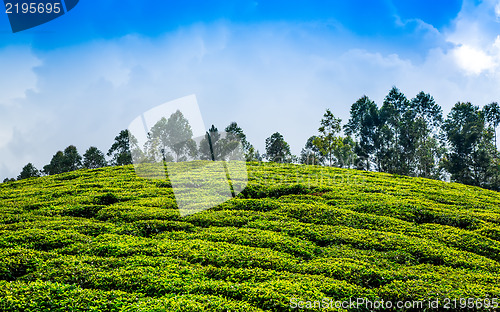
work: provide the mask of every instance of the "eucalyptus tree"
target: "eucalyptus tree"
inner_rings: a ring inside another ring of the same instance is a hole
[[[192,127],[179,109],[167,118],[163,117],[152,126],[148,134],[148,139],[144,148],[146,156],[149,160],[155,162],[162,161],[184,161],[195,156],[197,152],[196,142],[193,139]]]
[[[321,153],[320,149],[313,143],[317,136],[312,136],[307,139],[305,146],[302,149],[300,154],[299,161],[301,164],[316,165],[323,165],[325,160],[325,156]]]
[[[486,120],[491,128],[493,129],[494,136],[495,148],[497,151],[497,144],[496,129],[500,123],[500,107],[497,102],[493,102],[484,106],[483,110],[485,115]]]
[[[341,138],[337,135],[341,130],[341,119],[335,117],[331,111],[327,109],[323,116],[320,124],[321,124],[318,130],[320,134],[313,140],[313,144],[321,151],[322,155],[324,155],[328,161],[329,166],[332,166],[335,159],[334,151],[336,150],[341,143]]]
[[[131,135],[128,130],[123,130],[114,138],[114,142],[107,152],[107,156],[111,157],[110,163],[113,165],[118,166],[132,164],[131,144]]]
[[[408,137],[406,149],[410,153],[407,157],[410,163],[410,167],[411,175],[437,179],[442,178],[442,169],[440,163],[445,153],[445,149],[442,143],[441,132],[441,126],[443,121],[442,110],[431,95],[420,91],[410,102],[410,108],[405,117],[406,127],[410,130],[405,132]]]
[[[450,147],[450,151],[445,162],[446,169],[450,172],[452,181],[489,188],[494,188],[494,182],[497,174],[493,160],[495,147],[492,142],[493,135],[486,127],[485,116],[484,112],[469,102],[466,103],[458,102],[452,109],[443,125],[448,143]]]
[[[393,87],[385,98],[382,106],[380,110],[381,125],[380,123],[381,143],[379,155],[381,166],[381,171],[400,174],[409,175],[411,171],[410,157],[412,142],[411,130],[407,125],[410,107],[410,102],[402,92],[398,88]]]
[[[242,129],[236,122],[232,122],[225,128],[225,132],[230,136],[232,135],[234,136],[241,142],[245,156],[245,160],[248,161],[258,161],[260,157],[259,153],[258,152],[254,147],[247,139],[247,138]]]
[[[283,136],[278,132],[276,132],[266,139],[265,143],[266,147],[266,151],[265,158],[269,161],[277,162],[282,163],[288,163],[292,161],[292,156],[289,144],[285,141]]]
[[[380,130],[379,128],[380,122],[379,110],[375,102],[368,98],[369,97],[365,95],[352,104],[350,111],[350,118],[344,128],[344,132],[348,135],[352,135],[357,141],[354,148],[354,151],[357,156],[358,169],[371,170],[371,158],[375,162],[377,169],[380,170],[381,164],[377,156],[381,145]]]

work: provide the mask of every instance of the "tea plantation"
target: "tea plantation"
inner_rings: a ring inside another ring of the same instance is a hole
[[[378,308],[364,305],[354,307],[340,304],[361,298],[367,302],[392,302],[392,310],[417,311],[495,310],[496,298],[500,298],[500,194],[495,192],[459,184],[369,172],[312,166],[284,165],[269,163],[249,163],[248,187],[235,198],[208,210],[183,217],[179,216],[170,182],[166,180],[149,180],[137,177],[132,166],[84,170],[0,184],[0,311],[297,311],[298,307],[334,311],[370,311]],[[437,300],[441,308],[430,308],[429,303]],[[408,305],[421,300],[425,302],[421,307]],[[406,302],[407,306],[395,307],[397,302]]]

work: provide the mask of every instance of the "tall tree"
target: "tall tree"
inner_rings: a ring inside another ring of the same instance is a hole
[[[410,103],[410,110],[406,112],[404,126],[410,130],[403,133],[406,135],[406,149],[407,153],[406,158],[410,165],[409,174],[428,178],[440,179],[442,175],[442,167],[439,165],[445,152],[445,148],[441,145],[440,130],[443,120],[441,107],[436,103],[431,95],[420,92]]]
[[[349,135],[345,137],[340,137],[339,143],[333,152],[336,159],[336,166],[343,168],[349,168],[353,167],[356,163],[356,155],[354,149],[356,145],[354,141]]]
[[[86,168],[90,169],[94,169],[104,167],[108,164],[107,163],[103,152],[98,149],[97,147],[92,146],[84,153],[83,158],[83,166]]]
[[[64,151],[63,167],[64,172],[67,172],[77,170],[81,168],[82,166],[82,156],[78,153],[77,148],[73,145],[69,145]]]
[[[289,144],[285,141],[283,137],[279,132],[276,132],[266,139],[266,153],[265,158],[269,161],[277,162],[282,163],[288,163],[292,161],[292,157]]]
[[[146,144],[146,150],[149,155],[149,157],[158,162],[157,155],[161,155],[164,161],[168,161],[172,160],[179,161],[183,161],[195,156],[197,151],[196,144],[192,137],[193,137],[193,132],[188,120],[187,120],[179,109],[167,119],[164,117],[159,120],[150,130],[148,136],[148,140]]]
[[[495,149],[498,150],[497,147],[497,142],[496,129],[500,123],[500,107],[497,102],[493,102],[484,106],[483,110],[485,115],[486,120],[491,128],[493,129],[494,135]]]
[[[325,158],[322,154],[318,147],[312,142],[318,137],[314,136],[310,136],[312,137],[309,137],[304,147],[301,151],[299,162],[302,164],[315,165],[322,165],[324,162]]]
[[[193,136],[193,132],[188,120],[187,120],[179,110],[172,114],[167,121],[167,130],[168,134],[169,146],[176,156],[176,161],[182,161],[196,154],[196,144],[192,138]]]
[[[45,165],[43,168],[43,172],[48,175],[51,175],[63,173],[65,169],[64,161],[65,161],[64,153],[62,151],[58,151],[52,158],[49,164]]]
[[[111,164],[117,166],[132,164],[132,157],[131,150],[130,141],[129,137],[130,135],[128,130],[123,130],[115,137],[114,142],[108,151],[106,155],[111,157]]]
[[[28,163],[28,164],[24,166],[20,174],[18,175],[17,180],[20,180],[35,177],[40,177],[40,173],[38,169],[31,163]]]
[[[341,139],[335,135],[341,131],[341,119],[335,117],[331,111],[327,109],[321,121],[321,124],[318,130],[320,134],[314,139],[313,144],[316,145],[323,155],[325,155],[328,160],[330,166],[332,166],[334,158],[334,150],[340,145]]]
[[[74,145],[70,145],[64,151],[59,151],[52,157],[51,162],[43,167],[43,172],[48,175],[58,174],[62,173],[76,170],[82,168],[82,158],[77,149]]]
[[[230,136],[232,135],[239,139],[242,145],[244,152],[246,161],[258,161],[259,159],[258,152],[248,140],[241,127],[240,128],[236,122],[232,122],[225,128],[225,132]]]
[[[380,122],[379,117],[379,111],[374,101],[371,100],[365,95],[352,104],[350,111],[350,118],[348,122],[344,127],[345,133],[348,135],[353,135],[358,141],[354,149],[357,156],[358,169],[370,170],[371,159],[373,156],[378,155],[377,151],[380,146],[380,139],[379,126]],[[381,165],[380,163],[376,158],[375,161],[378,169]]]
[[[494,152],[493,168],[494,174],[494,189],[499,190],[500,188],[500,156],[498,151],[497,142],[497,134],[496,130],[500,122],[500,107],[497,102],[493,102],[486,105],[483,109],[485,116],[487,122],[489,127],[492,131],[494,136],[494,143],[495,147]]]
[[[382,171],[393,173],[409,175],[411,166],[409,162],[413,142],[409,141],[413,138],[409,134],[410,130],[406,125],[407,117],[407,113],[410,108],[410,103],[404,94],[394,86],[389,92],[385,99],[380,111],[381,122],[382,146],[380,154]]]
[[[172,152],[170,148],[170,144],[167,121],[167,118],[163,117],[150,129],[148,135],[148,139],[145,145],[145,150],[147,157],[150,162],[173,161],[174,159]]]
[[[225,152],[221,135],[213,124],[207,132],[204,138],[200,143],[198,154],[200,159],[209,160],[223,160]]]
[[[251,145],[247,140],[246,136],[243,131],[241,127],[240,128],[236,122],[231,122],[225,129],[224,131],[229,134],[233,135],[239,139],[244,149],[247,150],[249,149]]]
[[[494,178],[495,173],[493,165],[493,154],[492,133],[485,129],[485,122],[484,113],[477,107],[468,102],[464,103],[458,102],[452,109],[443,125],[450,147],[450,151],[445,162],[446,169],[450,172],[452,180],[458,182],[466,184],[484,187],[490,187]]]

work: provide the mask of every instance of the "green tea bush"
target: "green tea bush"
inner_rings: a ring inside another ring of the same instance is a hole
[[[178,210],[170,180],[150,180],[137,177],[132,166],[111,167],[78,171],[0,184],[0,311],[293,311],[291,300],[315,301],[324,299],[347,300],[363,297],[372,300],[420,300],[454,298],[499,298],[500,289],[500,195],[495,192],[453,183],[370,172],[325,167],[253,162],[248,164],[248,185],[241,194],[210,209],[182,217]],[[206,194],[211,200],[221,199],[216,188]],[[185,187],[191,182],[186,174]],[[477,309],[494,311],[494,307]],[[346,308],[352,311],[371,310]]]

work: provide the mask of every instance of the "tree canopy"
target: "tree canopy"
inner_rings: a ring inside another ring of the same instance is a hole
[[[269,161],[282,163],[299,162],[303,164],[324,165],[369,170],[435,179],[449,179],[453,181],[483,187],[500,191],[500,155],[497,148],[496,130],[500,123],[500,107],[497,102],[487,103],[482,109],[468,102],[457,102],[444,120],[442,109],[431,95],[422,91],[410,99],[396,87],[391,87],[380,108],[365,94],[351,105],[349,122],[342,127],[340,118],[335,117],[331,110],[326,109],[317,132],[309,137],[298,158],[291,153],[290,146],[278,131],[265,140],[265,153],[262,157]],[[108,165],[123,165],[132,164],[133,160],[143,162],[186,161],[198,159],[213,160],[245,159],[249,161],[262,161],[260,154],[248,140],[243,130],[236,122],[232,122],[221,133],[213,124],[203,137],[194,138],[191,126],[180,110],[167,117],[162,117],[149,131],[144,146],[139,147],[137,139],[127,130],[122,130],[116,137],[107,154],[111,159],[108,164],[103,153],[92,145],[81,158],[74,144],[56,153],[42,171],[38,171],[32,163],[27,164],[19,174],[18,179],[49,175],[85,168],[93,169]],[[4,179],[8,182],[14,179]]]
[[[128,130],[123,130],[115,137],[114,142],[108,151],[106,155],[111,157],[110,163],[113,165],[118,166],[132,164],[132,158],[130,144],[130,139],[131,135]]]
[[[74,145],[70,145],[64,151],[59,151],[52,157],[51,162],[43,167],[43,172],[49,175],[58,174],[62,173],[76,170],[82,168],[82,158],[77,149]]]
[[[321,121],[321,125],[318,130],[320,134],[313,140],[313,144],[321,151],[322,155],[324,155],[328,161],[329,166],[333,166],[334,156],[334,151],[338,148],[342,141],[342,139],[337,135],[341,130],[341,119],[335,117],[331,111],[327,109]]]
[[[83,166],[86,168],[90,169],[94,169],[104,167],[108,164],[105,158],[104,153],[97,148],[97,147],[92,146],[84,153],[83,158]]]
[[[285,141],[283,136],[278,132],[274,132],[270,137],[266,139],[265,143],[266,147],[266,151],[265,158],[270,161],[281,163],[288,163],[292,161],[292,156],[289,144]]]
[[[178,110],[167,118],[163,117],[151,128],[148,134],[148,140],[146,143],[145,149],[147,157],[150,161],[156,162],[161,161],[182,161],[187,160],[195,156],[197,152],[196,142],[193,139],[193,132],[188,120],[184,116],[181,111]]]
[[[225,132],[230,136],[232,135],[234,136],[241,142],[245,156],[246,161],[257,161],[261,160],[260,157],[259,153],[250,142],[248,142],[247,138],[242,129],[236,122],[232,122],[225,128]]]
[[[35,177],[39,177],[42,175],[41,174],[37,168],[31,163],[28,163],[28,164],[24,166],[20,174],[18,175],[17,180],[20,180]]]

